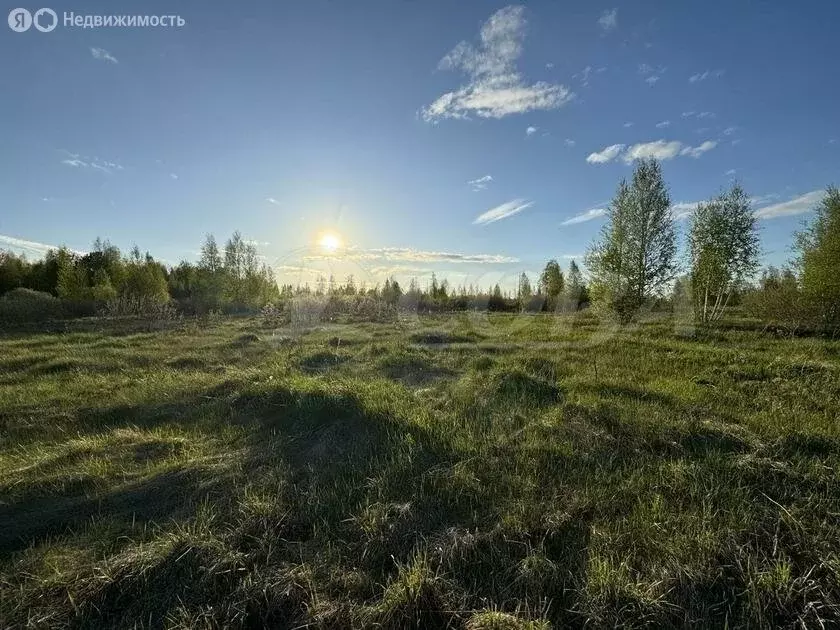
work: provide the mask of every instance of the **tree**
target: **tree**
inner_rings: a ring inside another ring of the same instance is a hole
[[[538,281],[539,292],[545,296],[547,309],[554,310],[558,300],[564,289],[564,278],[559,265],[555,259],[548,261]]]
[[[520,300],[528,300],[532,295],[532,289],[529,278],[525,272],[522,272],[519,278],[517,291],[517,295]]]
[[[200,267],[212,273],[218,273],[222,268],[222,260],[213,234],[207,234],[204,243],[201,248],[201,254],[199,264]]]
[[[800,270],[802,291],[808,306],[812,310],[818,326],[826,331],[840,329],[840,189],[830,185],[824,198],[816,209],[816,215],[810,226],[796,235],[796,247],[799,254],[797,262]]]
[[[593,245],[587,255],[587,266],[592,271],[593,285],[593,296],[617,314],[622,322],[630,321],[649,299],[659,294],[676,273],[676,239],[670,208],[670,197],[662,177],[661,165],[654,159],[642,159],[635,168],[630,185],[622,181],[607,211],[608,221],[603,230],[600,241]]]
[[[760,248],[755,219],[748,196],[740,185],[734,184],[730,190],[722,193],[707,203],[700,204],[695,211],[690,225],[689,240],[691,264],[691,283],[696,317],[703,322],[715,321],[721,317],[732,295],[757,269]]]
[[[571,259],[569,266],[567,280],[565,283],[564,296],[564,300],[569,310],[578,310],[582,305],[588,301],[587,293],[582,274],[575,260]]]
[[[63,299],[78,301],[86,298],[87,279],[84,268],[76,264],[76,259],[75,255],[63,247],[58,251],[57,258],[57,282],[56,287],[57,295]]]

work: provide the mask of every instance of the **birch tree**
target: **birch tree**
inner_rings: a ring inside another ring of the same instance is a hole
[[[616,313],[622,322],[630,321],[649,299],[660,294],[676,273],[676,239],[670,207],[670,197],[662,177],[661,165],[654,159],[643,159],[637,164],[629,186],[624,180],[620,183],[616,194],[607,211],[608,221],[602,232],[600,240],[591,247],[586,260],[592,276],[592,295],[596,300]]]
[[[748,196],[740,185],[736,184],[707,203],[700,204],[693,214],[689,235],[689,242],[691,262],[691,283],[694,299],[695,316],[704,323],[720,319],[733,294],[757,269],[760,250],[755,218]]]

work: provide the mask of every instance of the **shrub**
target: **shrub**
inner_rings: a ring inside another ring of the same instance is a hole
[[[0,299],[0,322],[21,323],[36,321],[44,321],[52,319],[58,319],[64,316],[64,312],[61,301],[51,294],[24,288],[16,288],[4,294]]]

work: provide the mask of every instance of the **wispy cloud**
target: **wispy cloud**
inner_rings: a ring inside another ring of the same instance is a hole
[[[170,178],[174,180],[178,180],[179,178],[179,176],[178,175],[174,173],[170,173],[169,176]]]
[[[572,139],[567,138],[564,140],[564,144],[568,147],[573,147],[576,145],[576,141]]]
[[[624,128],[629,128],[633,126],[635,124],[632,122],[625,122],[623,125]]]
[[[638,159],[653,158],[662,161],[671,159],[680,155],[698,157],[717,146],[717,142],[708,140],[695,147],[676,141],[657,140],[649,142],[633,144],[625,149],[625,145],[619,144],[610,145],[601,151],[590,154],[586,159],[587,163],[596,164],[611,162],[620,156],[625,163],[629,164]]]
[[[769,219],[787,216],[793,216],[807,213],[813,210],[822,200],[825,194],[825,190],[815,190],[784,202],[778,203],[760,208],[755,212],[756,217],[762,219]]]
[[[269,197],[265,199],[265,201],[273,205],[280,206],[281,204],[278,200],[272,197]]]
[[[709,78],[720,78],[725,74],[725,70],[721,69],[716,70],[708,70],[698,73],[694,74],[689,77],[689,83],[694,83],[704,81]]]
[[[733,126],[731,126],[724,129],[723,134],[728,136],[732,135],[737,131],[737,127]]]
[[[709,119],[717,117],[713,112],[705,111],[700,112],[692,111],[685,111],[687,112],[682,112],[681,117],[684,118]]]
[[[532,126],[530,126],[526,128],[526,136],[530,136],[536,133],[538,129],[539,128]]]
[[[645,82],[652,86],[656,84],[661,79],[661,75],[664,74],[667,69],[666,67],[662,66],[655,68],[646,63],[643,63],[638,66],[638,72],[645,77]]]
[[[480,40],[477,47],[463,40],[438,63],[441,70],[460,70],[468,76],[468,83],[457,90],[442,95],[431,104],[420,111],[424,121],[433,122],[447,118],[464,119],[474,115],[485,118],[501,118],[505,116],[536,110],[549,110],[558,108],[571,100],[575,95],[565,86],[541,81],[528,85],[516,68],[516,63],[521,55],[526,28],[525,9],[520,6],[508,6],[496,12],[485,22],[480,31]]]
[[[474,192],[477,192],[486,189],[487,187],[493,180],[492,176],[488,174],[483,176],[467,182]]]
[[[587,162],[591,164],[598,164],[610,162],[617,157],[624,150],[625,146],[624,144],[615,144],[604,148],[601,152],[592,152],[586,159]]]
[[[532,206],[533,202],[522,199],[514,199],[514,200],[504,203],[489,210],[478,216],[473,222],[475,224],[489,224],[509,217],[519,213]]]
[[[579,79],[583,87],[589,87],[589,80],[592,70],[592,66],[588,65],[579,73],[577,73],[572,76],[573,79]]]
[[[737,173],[736,169],[730,169],[725,172],[725,175],[729,176],[733,176]]]
[[[617,7],[612,9],[603,11],[598,20],[598,24],[604,32],[609,32],[615,30],[618,25],[618,11]]]
[[[717,141],[708,140],[695,147],[687,146],[680,151],[680,155],[687,155],[698,159],[704,153],[713,149],[718,145]]]
[[[593,220],[605,215],[608,209],[601,207],[597,207],[585,211],[571,217],[561,222],[560,226],[565,226],[577,224]]]
[[[651,142],[635,144],[628,148],[623,157],[624,162],[629,164],[638,159],[650,158],[654,158],[658,160],[667,160],[672,158],[679,154],[683,146],[681,142],[677,141],[656,140]]]
[[[59,246],[42,243],[0,234],[0,242],[9,248],[37,255],[42,256],[51,250],[58,250]],[[74,250],[68,250],[78,254],[85,254],[86,252]]]
[[[469,254],[420,250],[411,248],[389,247],[367,249],[347,248],[334,255],[327,255],[315,254],[304,256],[304,260],[333,260],[337,258],[355,261],[385,260],[403,262],[449,263],[466,264],[507,264],[520,262],[519,258],[497,254]]]
[[[62,160],[61,163],[75,168],[98,170],[108,174],[125,169],[118,163],[94,157],[88,157],[66,151],[61,151],[69,157]]]
[[[671,124],[669,120],[658,122],[655,126],[660,129],[669,127]]]
[[[672,217],[676,220],[682,220],[691,216],[699,205],[705,202],[699,201],[693,202],[680,202],[672,205],[671,208]]]
[[[101,48],[91,47],[90,51],[92,55],[95,59],[106,61],[115,64],[119,63],[117,59],[106,50]]]

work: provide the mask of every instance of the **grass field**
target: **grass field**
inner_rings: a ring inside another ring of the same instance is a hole
[[[155,333],[103,321],[59,334],[7,334],[0,339],[0,627],[453,627],[457,628],[630,627],[830,627],[840,620],[840,341],[778,338],[750,330],[700,330],[689,336],[666,321],[614,331],[589,317],[485,316],[414,317],[390,323],[325,323],[307,329],[266,327],[258,318],[182,324]]]

